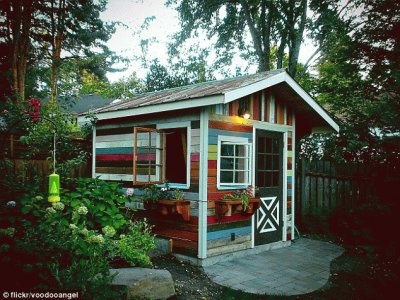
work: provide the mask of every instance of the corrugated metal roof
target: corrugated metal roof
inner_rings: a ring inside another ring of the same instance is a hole
[[[189,85],[165,90],[141,94],[138,95],[132,98],[97,109],[95,112],[100,113],[134,108],[158,104],[167,103],[204,97],[216,95],[221,95],[239,88],[249,85],[276,75],[286,71],[283,69],[277,69],[279,70],[270,71],[249,75],[232,78]]]

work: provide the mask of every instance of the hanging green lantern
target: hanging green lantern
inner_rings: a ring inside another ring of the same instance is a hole
[[[53,206],[58,202],[60,201],[60,178],[58,174],[57,174],[54,173],[49,176],[49,195],[48,200]]]

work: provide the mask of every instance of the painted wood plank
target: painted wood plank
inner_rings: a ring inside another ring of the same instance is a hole
[[[209,232],[218,231],[229,229],[236,228],[251,226],[251,219],[248,219],[248,218],[244,220],[242,219],[226,221],[224,217],[220,222],[216,223],[208,223],[207,231]]]
[[[123,160],[128,160],[133,161],[133,154],[118,154],[114,155],[96,155],[96,160],[103,161]]]
[[[121,174],[112,174],[96,173],[95,176],[100,176],[100,179],[105,180],[126,181],[133,181],[133,175]]]
[[[210,129],[209,130],[209,138],[212,137],[216,137],[220,135],[230,136],[234,136],[247,138],[251,139],[252,137],[252,132],[233,131],[231,130],[224,130],[212,128]],[[210,141],[209,144],[211,144]]]
[[[208,156],[209,159],[213,160],[217,160],[217,153],[209,153]]]
[[[208,168],[211,169],[216,169],[217,167],[217,160],[208,160]]]
[[[133,167],[96,167],[96,173],[100,173],[115,174],[133,174]]]
[[[131,141],[115,141],[97,142],[96,140],[96,149],[103,148],[107,148],[124,147],[132,147],[133,149],[133,140],[129,140]]]
[[[190,150],[191,153],[198,153],[202,152],[200,150],[200,145],[191,145]]]
[[[133,165],[133,160],[105,160],[107,161],[101,160],[96,160],[96,167],[111,167],[115,168],[128,167],[132,167]]]
[[[190,155],[190,160],[193,162],[199,162],[200,158],[200,153],[193,153],[193,151]]]
[[[218,146],[216,145],[208,145],[208,151],[209,155],[211,153],[217,153],[218,151]]]
[[[191,169],[195,169],[199,170],[199,162],[197,161],[192,161],[191,164]]]
[[[122,127],[118,127],[105,129],[98,128],[96,131],[96,137],[111,135],[134,134],[133,133],[133,126],[129,126],[125,127],[121,126]]]
[[[133,133],[133,127],[132,129],[132,133],[126,134],[105,135],[101,136],[96,136],[96,142],[103,142],[122,141],[133,141],[134,136]]]
[[[191,136],[191,144],[192,146],[196,145],[200,145],[200,137],[196,136]]]
[[[210,120],[209,123],[209,128],[217,129],[222,130],[226,130],[230,131],[241,132],[252,133],[252,126],[248,126],[239,124],[228,123],[224,122],[214,121]]]
[[[116,147],[112,148],[96,148],[96,154],[102,155],[107,154],[132,154],[133,152],[133,147]]]
[[[208,177],[208,184],[217,184],[217,179],[214,175],[214,177]]]
[[[246,226],[248,227],[235,228],[224,230],[211,232],[207,232],[207,240],[215,240],[217,239],[230,237],[232,233],[235,233],[235,235],[246,235],[251,233],[251,226]]]
[[[270,95],[268,90],[266,90],[265,93],[265,109],[264,113],[265,117],[265,122],[270,122],[270,105],[271,107],[270,100]]]
[[[293,114],[292,110],[290,106],[287,106],[287,125],[292,126],[293,124],[293,117],[292,113]]]
[[[208,200],[213,201],[211,200],[216,200],[222,198],[226,193],[227,192],[222,192],[210,193],[209,191],[208,196]],[[209,173],[210,175],[210,172]]]

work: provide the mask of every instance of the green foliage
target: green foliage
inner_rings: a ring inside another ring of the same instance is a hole
[[[111,248],[111,252],[125,259],[129,263],[134,266],[138,265],[141,266],[151,266],[151,262],[148,253],[155,249],[155,244],[154,239],[151,234],[151,228],[146,221],[138,221],[134,222],[130,222],[127,233],[119,236],[119,240],[112,244]]]
[[[2,256],[0,260],[0,267],[15,270],[15,277],[25,276],[33,280],[26,282],[15,281],[11,286],[24,287],[27,283],[32,288],[72,290],[80,290],[82,298],[101,299],[113,299],[118,298],[119,294],[107,288],[112,278],[109,273],[110,261],[116,258],[122,258],[131,265],[138,266],[145,266],[152,265],[147,254],[155,248],[154,238],[146,221],[132,221],[129,211],[122,208],[125,202],[129,198],[122,193],[119,185],[115,183],[109,183],[96,179],[82,179],[69,183],[74,187],[69,190],[63,190],[61,197],[62,201],[50,207],[45,196],[34,193],[23,195],[14,208],[2,207],[0,218],[1,229],[0,234]],[[19,212],[18,217],[12,216],[10,208]]]
[[[282,68],[285,55],[288,59],[289,73],[295,76],[300,46],[306,24],[307,1],[241,1],[237,2],[227,1],[214,1],[210,0],[204,1],[179,1],[169,0],[166,5],[174,6],[179,13],[181,32],[176,35],[173,47],[178,48],[188,39],[199,36],[199,33],[205,33],[208,38],[216,37],[216,53],[219,61],[226,65],[231,65],[236,54],[240,54],[248,63],[254,62],[258,65],[259,71],[265,71],[270,69],[271,58],[276,53],[276,68]],[[289,49],[288,53],[284,52]]]
[[[245,190],[235,191],[235,192],[224,194],[225,195],[221,198],[224,200],[239,200],[242,202],[243,210],[245,210],[249,208],[249,199],[255,196],[257,189],[258,188],[252,188],[254,187],[250,186]]]
[[[83,206],[88,209],[88,213],[86,216],[86,225],[92,228],[102,228],[106,226],[110,226],[116,229],[122,228],[128,222],[126,221],[130,216],[130,211],[125,206],[127,199],[123,193],[120,184],[113,182],[108,182],[97,179],[85,178],[81,178],[79,179],[71,179],[68,185],[70,188],[62,192],[62,198],[64,203],[70,205],[70,209],[73,210]]]

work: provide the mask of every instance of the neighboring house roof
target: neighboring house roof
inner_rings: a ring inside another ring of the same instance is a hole
[[[218,104],[225,104],[269,87],[285,102],[293,106],[298,112],[311,113],[311,117],[330,126],[338,132],[339,126],[317,102],[287,73],[285,69],[277,69],[279,70],[270,71],[233,78],[190,85],[159,91],[141,94],[129,99],[97,109],[95,111],[99,120],[111,119],[115,118],[154,113],[189,108],[200,107]]]
[[[73,113],[79,114],[88,112],[111,104],[114,99],[109,99],[105,98],[98,94],[84,94],[78,96],[75,100],[60,98],[59,102],[61,106],[65,107],[65,109]]]

